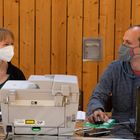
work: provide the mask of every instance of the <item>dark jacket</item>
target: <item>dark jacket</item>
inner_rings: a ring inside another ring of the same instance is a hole
[[[129,62],[122,62],[118,60],[116,61],[112,62],[109,66],[105,71],[96,87],[93,92],[89,102],[88,107],[87,115],[93,114],[92,113],[92,111],[98,108],[103,108],[101,109],[105,110],[105,104],[109,97],[110,92],[112,95],[112,117],[118,120],[119,121],[126,121],[131,118],[133,118],[135,117],[135,113],[136,95],[136,90],[139,85],[140,87],[140,76],[138,76],[134,75]]]
[[[25,80],[25,77],[22,71],[11,63],[10,61],[8,64],[7,74],[9,74],[9,78],[6,80]],[[3,86],[6,81],[4,83],[0,84],[0,88]]]
[[[8,63],[8,67],[7,74],[9,74],[10,75],[9,80],[25,80],[25,77],[22,71],[11,63],[11,62]]]

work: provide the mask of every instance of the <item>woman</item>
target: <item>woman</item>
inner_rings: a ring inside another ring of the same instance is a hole
[[[0,28],[0,90],[4,84],[7,80],[25,80],[25,77],[23,73],[20,69],[15,66],[10,62],[14,55],[14,45],[13,47],[14,41],[14,37],[13,33],[9,30],[4,28]]]

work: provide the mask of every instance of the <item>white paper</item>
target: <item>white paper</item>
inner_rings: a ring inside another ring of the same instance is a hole
[[[83,111],[78,111],[77,114],[76,120],[85,120],[86,116],[86,113]]]

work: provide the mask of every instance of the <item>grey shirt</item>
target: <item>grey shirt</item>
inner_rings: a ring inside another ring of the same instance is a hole
[[[95,89],[94,89],[89,102],[88,106],[87,115],[88,115],[92,114],[93,110],[97,109],[98,108],[105,110],[105,105],[110,95],[110,92],[112,95],[112,117],[118,120],[119,121],[126,121],[131,118],[133,118],[135,117],[135,113],[136,95],[136,90],[139,85],[140,87],[140,76],[138,76],[134,75],[129,62],[122,62],[118,60],[117,60],[115,61],[114,61],[110,64],[101,77],[100,80]]]

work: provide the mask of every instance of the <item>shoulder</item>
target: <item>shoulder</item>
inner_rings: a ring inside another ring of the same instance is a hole
[[[25,77],[22,71],[17,67],[10,62],[8,64],[8,68],[7,73],[11,75],[9,76],[11,76],[13,80],[25,80]]]
[[[109,68],[116,69],[120,69],[122,66],[122,62],[118,60],[115,60],[109,64]]]
[[[102,76],[104,77],[108,76],[106,77],[113,75],[111,76],[118,74],[116,73],[120,73],[122,70],[122,63],[121,65],[122,62],[118,60],[115,60],[111,62],[105,70]]]
[[[14,72],[17,71],[21,71],[21,70],[10,62],[8,64],[8,73]]]

